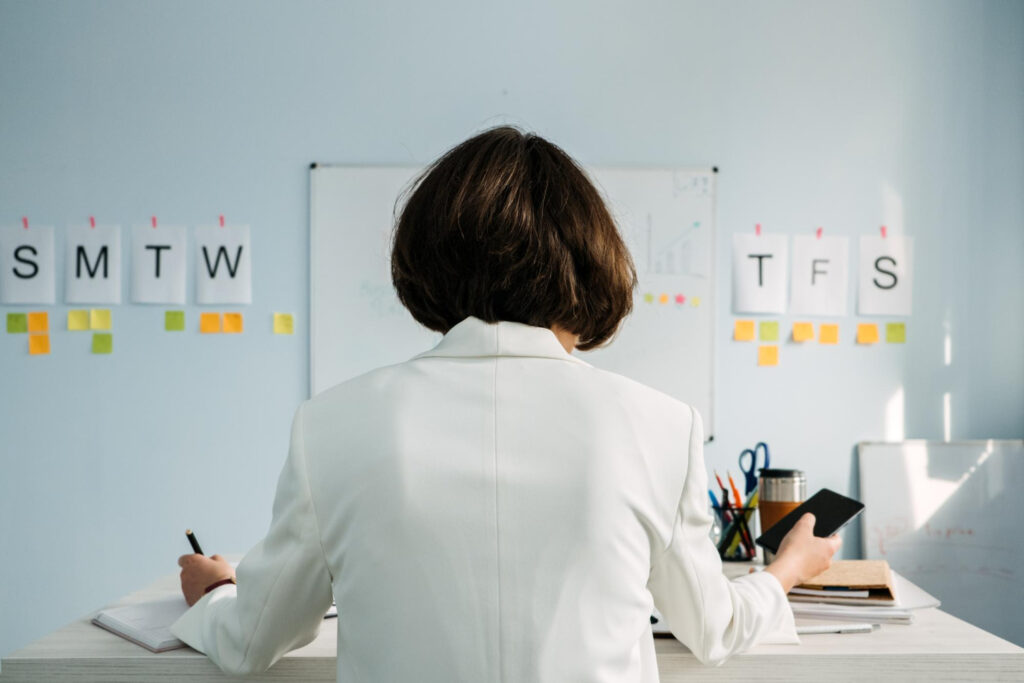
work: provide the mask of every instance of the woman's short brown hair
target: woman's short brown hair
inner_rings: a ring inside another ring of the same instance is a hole
[[[412,184],[394,230],[391,271],[399,299],[417,321],[430,329],[444,333],[470,315],[488,322],[509,321],[544,327],[559,326],[580,337],[576,348],[587,350],[602,345],[614,335],[622,319],[631,311],[636,275],[632,259],[601,196],[579,166],[562,149],[539,136],[506,126],[489,129],[459,144],[428,167]]]

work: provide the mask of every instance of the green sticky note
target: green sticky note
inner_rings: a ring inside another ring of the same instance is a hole
[[[7,313],[6,328],[8,333],[28,333],[28,322],[27,315],[23,313]]]
[[[185,331],[185,312],[178,310],[169,310],[165,312],[165,331]]]
[[[94,333],[92,341],[92,347],[91,349],[93,354],[112,354],[113,346],[112,334],[108,333]]]
[[[759,325],[759,337],[761,341],[778,341],[779,337],[779,323],[776,321],[762,321]]]
[[[906,339],[906,327],[905,323],[886,323],[886,343],[905,343]]]

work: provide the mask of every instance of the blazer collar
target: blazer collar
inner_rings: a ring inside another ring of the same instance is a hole
[[[589,368],[590,364],[566,352],[552,330],[509,321],[490,323],[471,316],[451,328],[433,349],[415,356],[412,360],[428,357],[472,357],[509,356],[550,358],[583,364]]]

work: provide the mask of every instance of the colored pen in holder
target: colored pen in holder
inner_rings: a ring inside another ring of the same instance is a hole
[[[745,506],[713,505],[712,507],[719,530],[717,548],[722,561],[748,561],[756,559],[757,554],[754,542],[755,535],[752,530],[752,521],[757,510],[757,506]]]

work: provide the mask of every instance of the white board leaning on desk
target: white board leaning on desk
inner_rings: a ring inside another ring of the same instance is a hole
[[[865,507],[862,523],[865,558],[889,560],[890,566],[941,600],[946,611],[1017,644],[1024,644],[1024,529],[1021,496],[1024,491],[1024,440],[947,442],[917,441],[894,443],[859,443],[860,491]]]
[[[610,348],[576,354],[593,365],[622,374],[683,400],[701,412],[708,440],[714,433],[713,397],[714,223],[715,172],[711,169],[653,169],[587,168],[604,194],[635,262],[639,283],[632,311]],[[435,345],[440,336],[418,325],[396,298],[390,279],[390,241],[397,198],[420,171],[421,167],[363,167],[314,165],[311,171],[310,299],[311,394],[378,367],[404,361]]]

